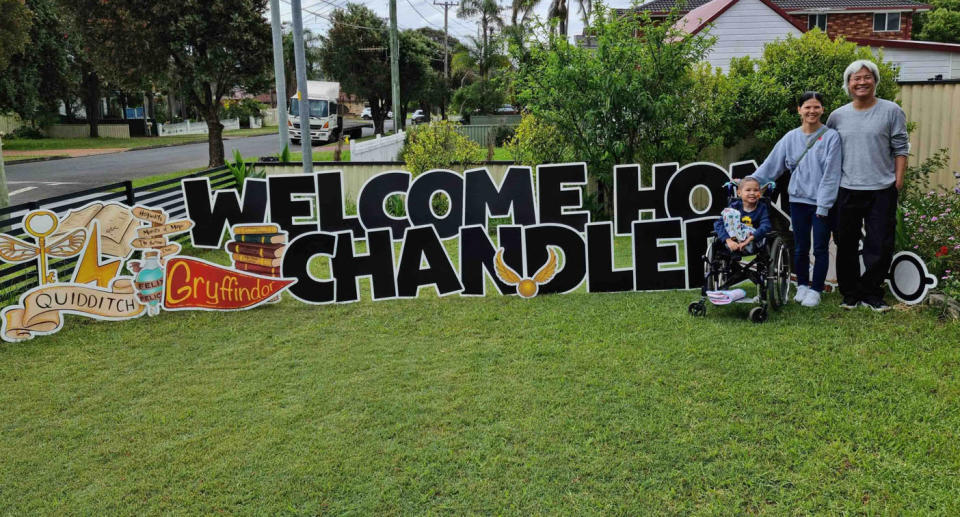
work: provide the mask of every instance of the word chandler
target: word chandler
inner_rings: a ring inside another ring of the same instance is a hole
[[[614,220],[594,222],[583,206],[583,190],[588,183],[585,163],[508,168],[498,183],[486,168],[459,173],[437,169],[414,177],[406,171],[383,172],[369,179],[359,190],[356,217],[345,214],[341,171],[271,176],[266,179],[246,179],[242,197],[233,189],[212,191],[206,177],[181,182],[190,219],[197,224],[190,230],[194,247],[219,248],[225,229],[237,224],[276,223],[291,239],[282,258],[281,277],[297,280],[288,291],[301,301],[318,304],[351,302],[359,299],[359,278],[370,277],[373,300],[416,297],[423,287],[433,287],[438,295],[484,296],[489,278],[501,294],[516,294],[516,285],[504,282],[496,273],[495,257],[502,248],[502,261],[520,276],[531,276],[549,261],[551,248],[562,252],[562,265],[549,281],[538,287],[538,294],[570,292],[585,283],[590,293],[698,288],[703,282],[702,256],[714,221],[726,204],[726,182],[756,170],[754,161],[733,164],[729,172],[713,163],[659,164],[653,167],[650,181],[643,182],[637,164],[614,167]],[[629,237],[632,242],[632,267],[613,267],[613,237]],[[309,271],[310,260],[319,256],[329,258],[330,278],[315,278]],[[385,209],[389,196],[405,195],[406,217],[394,217]],[[449,199],[449,211],[435,214],[431,201],[439,192]],[[487,230],[490,218],[509,218],[510,223],[496,226],[496,245]],[[458,256],[451,259],[444,248],[444,240],[459,239]],[[694,190],[704,189],[707,206],[694,204]],[[363,242],[366,253],[357,253],[355,244]],[[394,242],[401,246],[396,258]]]

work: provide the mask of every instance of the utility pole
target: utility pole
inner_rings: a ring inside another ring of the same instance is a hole
[[[277,94],[277,117],[281,151],[289,146],[289,136],[287,122],[287,106],[284,61],[282,42],[282,28],[279,7],[279,0],[271,0],[271,20],[273,44],[273,51],[275,78],[275,87]]]
[[[301,142],[303,170],[306,174],[312,173],[312,140],[310,124],[310,105],[306,72],[305,54],[301,5],[301,0],[291,0],[291,4],[294,39],[294,49],[297,81]]]
[[[443,117],[445,121],[447,117],[446,112],[446,97],[447,93],[446,88],[449,84],[448,47],[448,11],[449,7],[458,5],[457,2],[438,1],[434,0],[434,5],[442,5],[444,9],[444,68],[443,72],[445,81],[445,88],[443,92]]]
[[[392,104],[394,116],[394,133],[398,133],[402,126],[400,106],[399,63],[399,55],[398,57],[399,48],[396,0],[390,0],[389,4],[390,14],[390,45],[391,57],[391,88]]]

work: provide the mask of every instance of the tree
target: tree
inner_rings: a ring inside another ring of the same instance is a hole
[[[177,2],[144,2],[137,0],[62,0],[71,3],[84,22],[83,26],[98,44],[92,55],[96,56],[98,70],[108,70],[109,76],[122,83],[136,85],[148,78],[181,88],[208,125],[209,167],[224,165],[223,126],[220,122],[219,113],[223,97],[237,87],[252,93],[263,89],[269,84],[272,61],[270,28],[265,16],[266,0],[184,0]],[[113,64],[103,63],[106,58]]]
[[[555,33],[565,37],[567,34],[567,28],[569,11],[568,0],[552,0],[548,9],[547,16],[550,21],[551,30],[551,34]]]
[[[960,43],[960,0],[930,0],[929,4],[933,6],[933,10],[920,14],[918,26],[914,28],[914,32],[918,34],[918,39],[932,41],[952,43]]]
[[[442,48],[438,49],[434,42],[429,38],[417,30],[406,30],[399,33],[400,50],[399,59],[401,106],[401,112],[396,120],[405,121],[407,104],[412,101],[416,101],[428,114],[430,105],[441,102],[443,93],[441,71],[437,71],[432,65],[432,60],[438,56],[437,50],[441,51],[439,58],[442,62]]]
[[[475,112],[484,113],[492,113],[503,104],[504,96],[503,84],[506,78],[502,72],[508,69],[510,63],[508,57],[500,52],[502,45],[500,36],[495,36],[488,40],[486,45],[475,37],[467,36],[468,44],[462,48],[454,55],[452,65],[453,71],[462,77],[461,82],[470,81],[456,91],[452,100],[452,107],[456,108],[462,116],[467,116]]]
[[[371,109],[371,117],[374,123],[375,133],[382,134],[384,121],[391,102],[389,51],[386,25],[383,19],[367,7],[358,4],[348,3],[345,9],[336,9],[330,14],[331,27],[326,36],[321,37],[320,55],[322,68],[340,83],[343,91],[367,100]]]
[[[9,62],[8,56],[21,51],[26,45],[28,41],[28,28],[30,24],[30,14],[21,0],[0,0],[0,72],[4,72]],[[2,135],[0,135],[0,208],[5,207],[9,204],[9,199],[2,153]]]
[[[488,46],[494,28],[503,28],[503,20],[501,14],[503,8],[499,4],[497,0],[462,0],[457,13],[457,17],[466,19],[467,18],[479,17],[482,31],[482,35],[480,39],[484,48]]]
[[[45,125],[56,120],[61,100],[69,101],[71,87],[76,81],[72,62],[75,51],[73,44],[75,38],[71,37],[53,0],[28,0],[25,4],[31,14],[32,22],[29,31],[30,44],[21,51],[9,56],[9,65],[4,73],[0,75],[0,112],[9,111],[17,113],[24,120],[29,120]]]
[[[376,134],[383,133],[383,123],[392,102],[388,32],[385,22],[374,12],[363,5],[348,3],[345,9],[335,9],[331,15],[332,27],[321,41],[320,57],[323,71],[339,81],[344,91],[367,100],[370,106]],[[400,33],[400,51],[399,55],[401,94],[400,104],[404,107],[407,102],[420,99],[426,89],[435,87],[432,83],[434,74],[429,65],[434,51],[428,39],[416,31],[408,30]],[[400,121],[404,120],[404,113],[394,113],[395,127],[400,129]]]
[[[737,100],[731,112],[732,119],[730,127],[737,127],[736,131],[726,134],[726,145],[733,145],[737,140],[751,135],[756,137],[757,145],[749,151],[751,156],[765,156],[784,133],[800,125],[795,106],[796,100],[806,89],[821,92],[825,100],[824,120],[835,109],[850,101],[842,87],[843,72],[850,63],[859,59],[868,59],[877,63],[881,76],[877,91],[878,97],[895,101],[899,88],[896,82],[897,72],[895,66],[884,62],[882,52],[875,57],[869,49],[839,38],[832,40],[817,28],[796,38],[792,36],[767,44],[760,59],[754,60],[747,57],[734,60],[728,76],[735,84]]]
[[[440,108],[442,118],[446,120],[446,106],[450,98],[451,80],[443,75],[444,67],[444,56],[446,56],[447,70],[450,74],[450,62],[455,49],[462,46],[461,42],[455,37],[450,35],[444,36],[444,32],[430,27],[423,27],[416,30],[432,42],[435,54],[430,60],[431,66],[437,74],[435,87],[438,91],[432,92],[430,96],[440,95],[436,102]],[[444,44],[448,48],[444,52]]]
[[[532,40],[526,62],[521,64],[516,81],[517,98],[538,120],[564,132],[574,156],[587,162],[589,173],[597,180],[599,199],[607,209],[611,208],[613,165],[627,163],[641,163],[647,170],[653,163],[682,161],[694,158],[701,149],[715,141],[717,129],[698,114],[711,108],[701,101],[709,96],[700,94],[696,64],[702,61],[713,40],[702,33],[691,35],[675,29],[671,20],[656,25],[646,14],[629,13],[624,16],[606,18],[606,9],[601,7],[594,12],[593,30],[597,45],[595,50],[582,48],[557,35]]]
[[[4,70],[9,63],[10,56],[18,53],[24,49],[29,40],[29,28],[31,24],[31,12],[27,9],[24,0],[0,0],[0,71]]]

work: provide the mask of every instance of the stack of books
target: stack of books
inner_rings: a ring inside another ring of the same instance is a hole
[[[236,269],[271,277],[281,277],[282,256],[286,246],[286,233],[281,231],[277,224],[259,224],[257,225],[237,225],[233,227],[234,240],[227,243],[226,249],[231,255]]]

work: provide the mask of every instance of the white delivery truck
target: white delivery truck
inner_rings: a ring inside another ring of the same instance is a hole
[[[342,116],[338,114],[340,86],[338,82],[318,81],[307,81],[307,90],[310,117],[309,132],[311,141],[319,143],[335,142],[341,134],[356,138],[361,138],[363,128],[372,124],[359,122],[345,122]],[[290,137],[293,144],[300,144],[303,139],[300,118],[300,105],[297,97],[292,97],[289,103],[289,115],[288,122]]]

